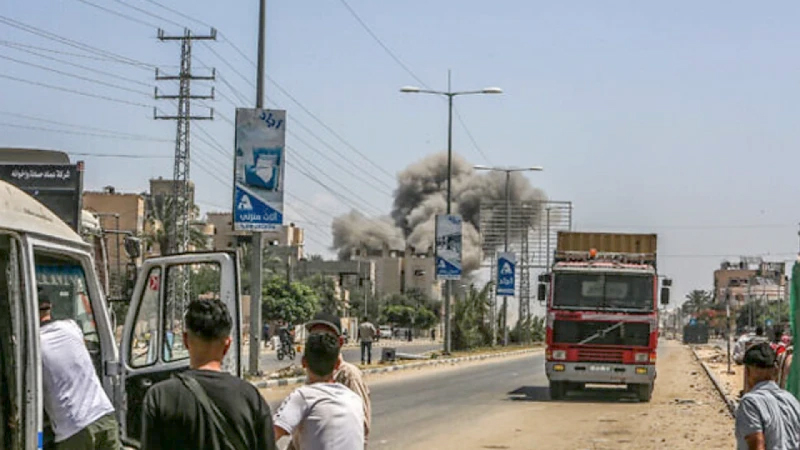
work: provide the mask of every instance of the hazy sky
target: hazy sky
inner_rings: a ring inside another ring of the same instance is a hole
[[[577,230],[659,232],[661,272],[674,278],[676,300],[690,289],[711,287],[713,271],[726,255],[753,254],[789,260],[797,249],[797,180],[800,103],[800,5],[795,2],[697,1],[648,2],[594,1],[557,2],[445,0],[400,2],[349,0],[349,4],[382,41],[429,87],[445,88],[447,68],[452,69],[454,89],[501,86],[505,95],[458,98],[458,109],[482,156],[457,121],[453,148],[476,164],[545,165],[545,172],[530,175],[534,184],[545,189],[551,199],[574,201]],[[182,32],[176,24],[134,10],[131,6],[191,27],[197,33],[208,32],[202,25],[166,11],[149,0],[87,0],[146,23],[137,23],[74,0],[15,0],[0,3],[0,145],[42,147],[89,153],[155,155],[160,158],[104,158],[85,156],[87,189],[113,185],[123,191],[146,191],[148,177],[171,177],[175,122],[153,120],[153,105],[172,115],[176,108],[167,101],[153,101],[153,65],[174,71],[180,51],[178,43],[157,41],[155,25],[171,33]],[[446,103],[433,97],[398,93],[401,85],[419,84],[372,39],[339,0],[270,1],[268,6],[267,73],[342,140],[335,136],[271,83],[265,85],[270,105],[288,109],[290,161],[339,191],[346,187],[363,212],[389,212],[392,178],[358,156],[353,147],[391,174],[429,154],[446,148]],[[217,81],[216,121],[194,123],[193,176],[202,210],[221,210],[230,204],[233,105],[222,95],[245,107],[254,104],[255,69],[229,42],[255,60],[258,1],[158,0],[220,30],[224,39],[194,45],[195,68],[214,65],[225,82]],[[306,221],[309,251],[328,253],[330,216],[349,210],[348,206],[291,167],[287,176],[289,219]],[[138,66],[75,56],[80,50],[8,26],[8,18],[147,64]],[[156,138],[158,142],[48,132],[18,126],[53,128],[75,132],[98,132],[33,120],[23,116]],[[9,76],[138,103],[132,106],[3,79]],[[29,50],[127,78],[123,80],[69,66],[20,51],[18,43],[44,48]],[[128,88],[109,87],[10,61],[9,57]],[[175,82],[160,82],[161,92],[174,92]],[[196,93],[204,93],[208,83],[198,83]],[[325,159],[334,158],[346,171]]]

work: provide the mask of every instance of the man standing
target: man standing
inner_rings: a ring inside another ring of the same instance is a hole
[[[189,353],[190,369],[176,377],[157,384],[148,390],[144,400],[142,446],[144,450],[206,449],[211,450],[244,449],[275,450],[270,409],[255,387],[251,384],[222,371],[222,362],[231,344],[232,320],[226,306],[219,300],[203,299],[192,301],[188,306],[185,318],[184,344]]]
[[[306,329],[309,334],[320,333],[326,333],[331,335],[337,339],[340,347],[339,360],[339,365],[334,374],[334,381],[342,384],[347,387],[361,398],[363,404],[365,444],[368,438],[371,422],[371,404],[369,388],[363,379],[363,375],[360,369],[356,366],[345,361],[341,353],[341,348],[344,342],[342,335],[341,319],[338,316],[321,312],[316,315],[311,321],[306,324]]]
[[[103,389],[83,339],[83,332],[73,320],[51,320],[52,305],[43,290],[38,290],[40,320],[42,364],[42,382],[45,411],[50,419],[55,436],[56,449],[61,450],[121,449],[118,424],[114,416],[114,407]]]
[[[329,333],[313,333],[307,338],[302,362],[308,376],[308,384],[298,388],[286,398],[276,412],[274,419],[274,428],[276,440],[288,434],[292,436],[298,450],[360,450],[364,448],[364,421],[362,401],[356,394],[346,387],[334,381],[334,373],[340,364],[339,341]]]
[[[359,335],[361,346],[361,364],[371,364],[371,359],[372,343],[376,333],[376,330],[374,326],[367,317],[364,317],[359,327]]]
[[[768,343],[761,343],[752,346],[745,352],[744,363],[747,369],[747,384],[754,387],[744,395],[736,412],[735,430],[738,450],[787,450],[800,448],[800,402],[787,391],[781,389],[774,381],[775,371],[775,354]]]

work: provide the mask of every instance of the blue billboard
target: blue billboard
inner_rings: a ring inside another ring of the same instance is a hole
[[[266,231],[275,230],[283,224],[286,112],[282,110],[252,109],[239,108],[236,112],[236,122],[233,213],[234,231]]]
[[[457,280],[461,278],[462,272],[462,217],[458,215],[437,215],[435,223],[436,255],[436,277],[440,280]]]
[[[515,254],[510,252],[503,252],[498,253],[497,266],[497,279],[496,294],[499,296],[515,296],[515,284],[516,258]]]

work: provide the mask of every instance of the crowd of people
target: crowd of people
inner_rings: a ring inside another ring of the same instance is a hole
[[[253,385],[222,370],[222,362],[231,345],[232,318],[226,306],[217,299],[198,299],[189,303],[185,316],[184,344],[189,353],[190,369],[149,388],[143,402],[141,448],[147,450],[196,448],[214,450],[272,450],[277,448],[277,440],[290,435],[289,448],[295,450],[317,449],[356,450],[365,448],[370,428],[371,411],[368,387],[364,381],[360,369],[342,359],[341,348],[344,342],[340,318],[322,312],[306,325],[308,333],[302,363],[307,375],[307,384],[294,390],[273,414],[268,404]],[[55,435],[55,447],[59,450],[116,450],[121,448],[119,429],[113,407],[100,382],[78,326],[71,320],[52,320],[50,312],[53,307],[44,294],[40,292],[40,308],[44,407]]]

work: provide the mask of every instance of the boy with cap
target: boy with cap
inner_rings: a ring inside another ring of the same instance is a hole
[[[769,343],[760,343],[749,348],[744,355],[744,363],[747,368],[747,384],[754,387],[744,395],[736,412],[735,432],[738,450],[787,450],[800,448],[800,402],[792,395],[778,386],[774,381],[776,356]]]

